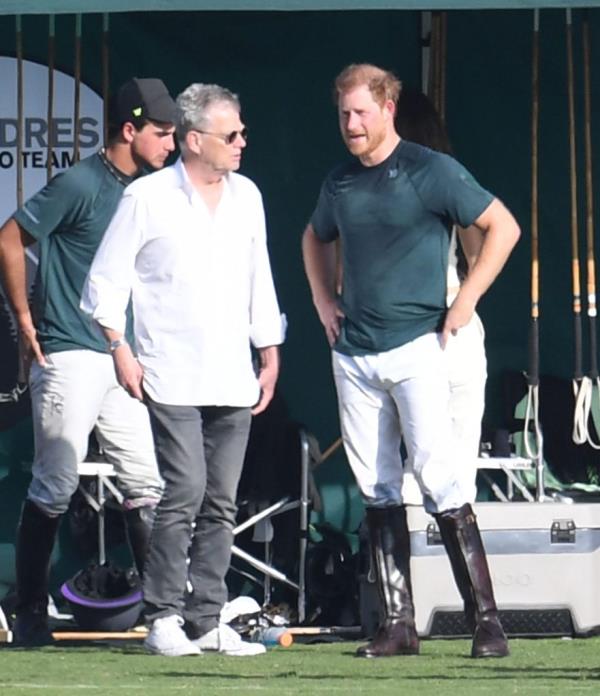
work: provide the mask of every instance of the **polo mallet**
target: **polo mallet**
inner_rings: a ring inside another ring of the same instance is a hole
[[[446,59],[447,37],[447,14],[444,10],[440,16],[440,30],[439,45],[438,68],[438,88],[439,92],[438,107],[438,113],[443,124],[445,124],[446,89]]]
[[[591,91],[589,22],[586,12],[582,26],[582,40],[584,83],[584,140],[585,162],[586,218],[587,298],[587,313],[589,325],[589,374],[583,377],[576,401],[573,437],[576,444],[588,443],[595,449],[600,449],[600,443],[595,442],[591,436],[589,424],[592,413],[592,405],[595,385],[600,394],[600,381],[598,371],[597,355],[596,294],[595,271],[594,236],[593,188],[592,169],[591,118]]]
[[[537,499],[542,499],[544,495],[543,437],[539,417],[539,237],[538,214],[538,161],[539,125],[539,10],[534,8],[532,44],[532,100],[531,123],[532,159],[531,178],[531,318],[529,336],[529,367],[526,375],[528,387],[524,427],[524,446],[528,457],[536,462]],[[533,424],[532,442],[530,438],[530,424]]]
[[[21,15],[16,15],[15,20],[15,27],[16,31],[15,36],[17,64],[17,139],[16,146],[17,168],[16,196],[18,208],[23,205],[24,197],[23,162],[24,98],[23,50],[22,29],[22,19]],[[25,371],[25,363],[21,339],[19,336],[18,345],[18,358],[17,389],[27,382]]]
[[[74,105],[73,128],[73,164],[78,163],[80,154],[79,149],[79,134],[80,128],[79,124],[80,108],[81,74],[81,44],[82,14],[75,14],[75,46],[74,69]]]
[[[55,17],[52,13],[48,19],[49,23],[48,28],[48,86],[47,109],[47,181],[52,178],[53,171],[54,131],[53,133],[54,91],[54,76],[55,54]]]
[[[435,107],[437,108],[439,99],[438,88],[439,81],[438,68],[439,39],[440,31],[440,13],[435,11],[431,13],[431,21],[429,45],[428,87],[427,92]]]
[[[109,13],[103,13],[102,20],[101,58],[102,68],[102,86],[103,108],[103,144],[107,144],[108,140],[108,119],[109,89]]]
[[[583,378],[582,359],[582,336],[581,303],[578,220],[577,205],[577,186],[575,120],[572,27],[572,16],[571,9],[567,7],[565,16],[566,24],[567,91],[568,103],[569,158],[570,178],[570,220],[572,267],[572,283],[574,334],[574,374],[572,382],[576,405],[575,409],[572,438],[576,443],[582,438],[579,426],[580,419],[577,413],[581,410],[578,406]]]
[[[23,147],[24,117],[24,82],[23,49],[22,19],[21,15],[16,15],[16,34],[15,49],[17,60],[17,136],[16,140],[17,176],[16,191],[17,207],[22,207],[24,200]],[[36,256],[28,246],[26,249],[26,254],[35,264],[39,263]],[[19,382],[24,374],[22,356],[19,354]]]
[[[320,464],[324,461],[330,456],[341,446],[343,441],[342,437],[338,437],[321,455],[319,462]]]
[[[444,90],[443,83],[445,78],[444,69],[444,60],[445,42],[444,38],[445,24],[445,13],[441,12],[433,12],[432,15],[430,47],[430,69],[429,94],[436,109],[443,121],[445,111],[443,101]]]
[[[17,64],[17,140],[16,145],[17,167],[17,183],[16,187],[17,203],[18,208],[22,206],[24,197],[23,190],[23,130],[24,126],[23,85],[24,80],[23,71],[23,51],[22,28],[22,19],[21,15],[16,15],[15,19],[16,25],[16,33],[15,37]]]

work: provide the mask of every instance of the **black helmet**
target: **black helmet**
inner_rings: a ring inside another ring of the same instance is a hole
[[[139,618],[142,607],[142,596],[140,579],[134,569],[123,570],[109,562],[102,565],[91,564],[62,585],[61,593],[69,602],[77,625],[84,630],[114,632],[125,631],[133,627]]]

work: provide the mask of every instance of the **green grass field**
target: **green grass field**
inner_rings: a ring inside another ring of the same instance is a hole
[[[421,656],[363,660],[352,657],[357,643],[342,642],[271,649],[266,656],[235,658],[212,655],[178,658],[166,658],[146,655],[138,643],[60,645],[37,650],[0,647],[0,692],[1,696],[95,694],[105,696],[129,694],[162,695],[186,693],[207,696],[230,693],[269,696],[344,694],[382,694],[434,696],[468,696],[478,694],[600,694],[600,637],[580,640],[550,639],[511,641],[512,656],[499,660],[473,660],[468,657],[470,643],[465,640],[423,641]]]

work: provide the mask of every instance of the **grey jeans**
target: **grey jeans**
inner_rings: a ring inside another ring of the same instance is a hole
[[[160,404],[147,399],[159,468],[165,483],[164,494],[158,506],[144,578],[144,595],[147,618],[151,620],[172,614],[183,615],[192,634],[201,635],[217,625],[220,611],[227,598],[225,578],[230,562],[236,511],[236,495],[249,433],[251,418],[250,408],[176,406]],[[193,592],[186,595],[186,581],[189,577]]]

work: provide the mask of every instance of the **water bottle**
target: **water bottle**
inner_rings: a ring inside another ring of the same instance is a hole
[[[252,642],[259,642],[266,646],[275,646],[288,647],[292,645],[293,641],[293,635],[286,627],[275,627],[261,628],[259,627],[254,630],[251,635]]]

